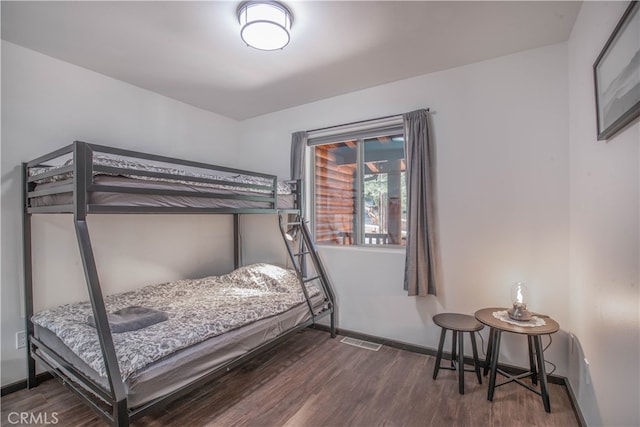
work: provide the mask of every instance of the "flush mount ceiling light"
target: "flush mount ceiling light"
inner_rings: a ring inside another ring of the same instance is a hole
[[[292,15],[288,8],[279,2],[266,0],[264,1],[247,1],[240,4],[237,10],[238,19],[242,28],[240,34],[242,39],[247,45],[257,49],[266,51],[282,49],[290,42],[290,32],[292,21]]]

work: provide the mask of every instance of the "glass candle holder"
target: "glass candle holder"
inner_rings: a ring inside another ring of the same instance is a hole
[[[508,314],[510,318],[519,321],[528,321],[532,319],[532,314],[528,310],[526,304],[528,297],[528,289],[523,282],[516,282],[511,289],[511,298],[513,305],[512,309],[508,310]]]

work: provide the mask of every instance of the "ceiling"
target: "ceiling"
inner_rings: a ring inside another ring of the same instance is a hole
[[[65,1],[1,1],[1,39],[231,118],[240,120],[374,86],[567,40],[581,5],[575,1],[494,2],[474,1],[302,1],[286,0],[293,14],[292,41],[281,51],[264,52],[248,47],[241,42],[236,11],[239,2],[219,1],[128,1]]]

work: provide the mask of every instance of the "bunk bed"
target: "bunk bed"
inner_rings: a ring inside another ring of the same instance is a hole
[[[25,301],[28,339],[28,387],[36,387],[36,360],[104,418],[115,425],[124,426],[226,372],[275,345],[292,333],[329,316],[331,335],[335,337],[335,304],[333,291],[302,216],[302,186],[299,181],[279,182],[275,176],[76,141],[70,145],[23,164],[23,212]],[[130,214],[231,214],[234,218],[234,271],[224,275],[152,285],[126,294],[103,296],[86,220],[88,214]],[[33,214],[72,213],[90,301],[66,305],[34,313],[31,219]],[[279,215],[281,233],[294,268],[290,270],[264,264],[240,266],[240,214],[275,214]],[[307,275],[307,257],[312,261],[314,276]]]

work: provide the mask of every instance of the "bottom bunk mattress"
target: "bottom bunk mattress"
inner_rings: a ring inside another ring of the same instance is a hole
[[[130,408],[135,408],[189,384],[288,330],[310,319],[311,315],[295,272],[263,263],[241,268],[227,275],[194,280],[184,280],[146,287],[138,291],[105,297],[105,305],[109,313],[114,344]],[[95,328],[90,325],[91,307],[89,303],[77,303],[44,311],[33,316],[36,337],[70,364],[108,391],[108,385]],[[154,324],[125,332],[115,332],[115,325],[128,327],[111,316],[128,307],[139,307],[139,301],[144,301],[144,307],[155,313],[162,313]],[[307,285],[315,312],[323,307],[324,297],[314,285]],[[55,367],[57,363],[40,350],[39,354]]]

